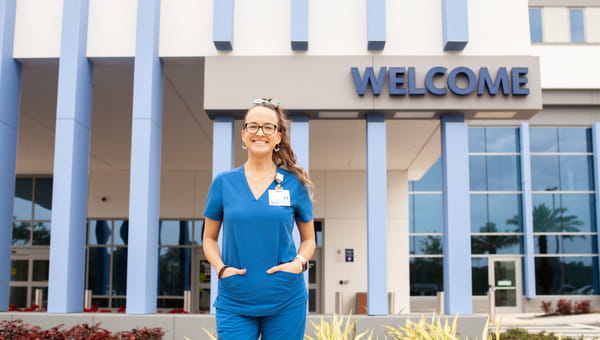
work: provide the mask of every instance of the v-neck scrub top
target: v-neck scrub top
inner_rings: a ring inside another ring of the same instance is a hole
[[[292,261],[297,254],[292,235],[295,221],[308,222],[313,219],[313,205],[306,188],[295,175],[279,167],[276,171],[284,176],[281,186],[290,193],[290,206],[270,206],[269,201],[269,190],[275,190],[276,184],[274,180],[258,199],[255,198],[246,180],[243,166],[220,174],[213,180],[209,191],[204,216],[213,220],[222,221],[222,259],[226,265],[247,270],[245,275],[233,275],[219,280],[218,294],[214,306],[240,315],[253,316],[264,316],[276,314],[283,308],[305,302],[307,298],[307,292],[302,273],[298,274],[280,271],[269,275],[265,272],[273,266]]]

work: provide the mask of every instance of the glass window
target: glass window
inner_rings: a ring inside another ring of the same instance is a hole
[[[202,220],[198,220],[193,222],[194,224],[194,245],[202,245],[202,241],[204,228],[204,221]]]
[[[88,280],[87,289],[92,290],[92,295],[109,295],[110,287],[110,257],[109,248],[105,247],[89,247],[87,259],[88,259]]]
[[[191,249],[187,248],[160,248],[159,253],[159,295],[176,296],[182,296],[184,290],[189,289],[190,275],[190,265]]]
[[[471,194],[471,231],[476,233],[483,232],[487,233],[498,232],[522,232],[522,217],[521,194]]]
[[[530,34],[530,38],[532,43],[542,42],[543,41],[541,8],[530,8],[529,11]]]
[[[559,159],[560,169],[560,190],[573,191],[579,190],[582,191],[594,191],[593,170],[593,161],[592,156],[583,156],[561,155]]]
[[[491,153],[516,153],[520,152],[519,147],[519,128],[503,128],[497,127],[495,128],[486,128],[486,152]]]
[[[530,151],[535,153],[540,152],[558,152],[558,133],[557,128],[530,128]]]
[[[559,160],[557,155],[531,155],[531,170],[532,190],[537,191],[554,191],[559,190],[560,185],[559,180]]]
[[[113,241],[115,245],[127,245],[128,243],[128,220],[115,220],[114,223],[114,230],[115,228],[114,237],[114,241]]]
[[[420,180],[416,181],[410,181],[409,184],[410,184],[409,189],[411,191],[442,191],[442,178],[441,159],[438,159],[425,174]]]
[[[521,191],[520,171],[519,156],[513,155],[497,155],[489,156],[473,155],[469,157],[470,177],[470,189],[473,191]]]
[[[496,236],[480,235],[473,235],[471,238],[471,248],[473,254],[521,254],[522,252],[521,241],[522,237],[518,235],[500,235]]]
[[[410,296],[435,296],[438,291],[443,291],[443,263],[442,258],[410,258]]]
[[[128,247],[113,247],[112,250],[113,265],[112,268],[112,295],[126,295],[127,273],[127,269]]]
[[[30,236],[31,227],[31,223],[27,222],[13,222],[13,228],[12,245],[20,246],[31,245]]]
[[[33,281],[41,281],[46,282],[48,281],[49,273],[49,260],[33,260],[32,282]]]
[[[28,279],[28,275],[29,261],[27,260],[12,260],[11,263],[11,275],[10,280],[13,281],[27,281]]]
[[[111,235],[112,225],[111,221],[103,220],[89,220],[88,223],[88,244],[93,245],[105,245],[112,244]]]
[[[571,42],[578,43],[585,42],[584,29],[584,25],[583,8],[569,8],[570,20],[570,24]]]
[[[587,254],[596,253],[597,249],[595,240],[598,236],[594,235],[580,235],[576,234],[564,235],[535,235],[535,246],[536,254]]]
[[[487,191],[487,180],[488,182],[486,167],[486,156],[469,156],[469,164],[470,186],[470,190],[475,191]]]
[[[52,195],[52,183],[53,183],[51,178],[35,178],[35,198],[34,215],[34,219],[39,220],[51,220]]]
[[[410,219],[410,233],[441,233],[443,229],[442,210],[442,194],[414,194],[409,195]]]
[[[183,221],[173,220],[161,220],[159,226],[159,245],[191,245],[191,230],[189,225],[189,221],[181,220]]]
[[[482,153],[486,152],[485,141],[485,128],[477,127],[472,127],[468,129],[469,145],[469,152],[478,153]]]
[[[535,257],[536,283],[536,293],[539,295],[551,295],[582,294],[586,295],[593,294],[600,294],[598,283],[593,279],[598,277],[598,257]]]
[[[472,258],[472,295],[487,295],[489,287],[488,262],[488,258]]]
[[[15,188],[14,207],[13,213],[14,219],[19,220],[30,220],[32,217],[32,200],[33,178],[16,178]]]
[[[33,239],[32,245],[50,245],[50,222],[37,222],[33,224]]]
[[[591,128],[558,128],[559,152],[592,152],[592,145]]]
[[[425,236],[410,236],[410,254],[417,255],[427,255],[425,254],[434,255],[439,255],[443,254],[442,244],[442,240],[441,236],[429,235]]]
[[[535,232],[566,232],[570,233],[579,232],[595,232],[594,194],[534,194],[532,198],[533,204],[533,220]]]

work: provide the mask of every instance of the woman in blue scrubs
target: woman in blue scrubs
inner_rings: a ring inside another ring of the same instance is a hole
[[[302,272],[307,269],[307,261],[312,257],[315,247],[312,196],[312,183],[304,170],[296,165],[296,157],[291,147],[288,132],[288,123],[277,100],[256,99],[245,115],[242,137],[243,148],[247,150],[248,158],[243,166],[217,175],[211,184],[204,213],[206,218],[203,240],[204,254],[218,274],[219,283],[218,294],[215,303],[218,338],[226,340],[256,340],[260,337],[264,340],[302,340],[304,335],[308,294]],[[291,235],[296,224],[299,229],[301,241],[297,250]],[[222,250],[216,240],[222,231]]]

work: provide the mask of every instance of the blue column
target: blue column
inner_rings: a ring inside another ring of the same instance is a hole
[[[531,173],[530,143],[529,130],[529,123],[521,123],[520,128],[520,134],[521,174],[523,227],[524,237],[524,270],[525,280],[524,295],[528,298],[535,298],[536,294],[535,267],[534,260],[535,248],[534,250],[533,223],[532,188]]]
[[[83,308],[83,300],[85,271],[86,223],[88,203],[88,189],[89,151],[91,120],[92,80],[92,66],[86,56],[87,38],[88,0],[65,0],[63,4],[63,14],[58,82],[56,130],[54,156],[52,212],[51,217],[51,236],[48,293],[48,312],[53,313],[81,312]]]
[[[451,315],[472,313],[472,295],[470,229],[469,162],[468,151],[468,126],[464,122],[463,114],[446,114],[441,117],[442,161],[443,195],[443,214],[444,218],[443,235],[443,271],[445,299],[445,313]]]
[[[158,258],[158,231],[160,204],[160,184],[162,117],[162,65],[158,55],[158,47],[160,4],[159,0],[138,1],[136,44],[133,98],[129,212],[128,258],[127,271],[127,291],[126,310],[128,314],[147,314],[156,312],[157,304]]]
[[[234,11],[234,0],[213,0],[213,42],[217,50],[229,51],[232,50],[233,39]]]
[[[368,50],[383,50],[386,42],[386,11],[385,0],[367,0],[367,30]]]
[[[367,306],[369,315],[388,315],[387,284],[387,161],[386,124],[382,113],[368,113],[366,120],[366,149],[367,162],[366,166],[367,188],[367,239],[368,285]]]
[[[465,47],[469,40],[468,23],[468,0],[442,0],[442,17],[443,39],[443,47],[445,51],[462,51]]]
[[[592,136],[593,158],[594,183],[595,197],[596,221],[597,241],[600,249],[600,181],[600,123],[594,123],[592,127]],[[600,277],[597,277],[592,281],[597,284],[598,281],[600,281]],[[600,274],[600,261],[598,261],[599,265],[598,271]]]
[[[0,163],[2,167],[0,171],[0,312],[8,310],[11,257],[13,206],[15,189],[17,138],[18,129],[20,94],[20,64],[13,59],[13,48],[14,26],[16,7],[16,0],[0,0],[0,127]]]
[[[292,148],[296,154],[297,164],[307,172],[309,171],[309,117],[305,114],[293,114],[291,121],[290,135]],[[293,232],[293,235],[297,250],[300,243],[300,235],[298,230],[296,227]],[[304,276],[306,287],[308,287],[308,271],[305,271]]]
[[[291,44],[292,50],[297,51],[304,51],[308,50],[308,34],[309,30],[308,25],[308,0],[291,0]]]
[[[213,126],[213,148],[212,152],[213,156],[212,175],[213,179],[221,172],[232,169],[234,164],[234,119],[232,115],[221,114],[216,116]],[[211,314],[216,313],[213,305],[217,295],[218,289],[218,278],[214,268],[211,267],[210,298]],[[221,247],[221,233],[219,236],[219,244]]]

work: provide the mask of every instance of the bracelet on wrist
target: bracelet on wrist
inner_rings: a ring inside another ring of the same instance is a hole
[[[306,260],[302,255],[299,254],[295,256],[297,257],[295,258],[299,259],[302,265],[302,272],[306,271],[308,268],[308,264]]]
[[[221,279],[223,275],[225,270],[231,266],[223,265],[225,266],[222,266],[218,273],[218,279]]]

